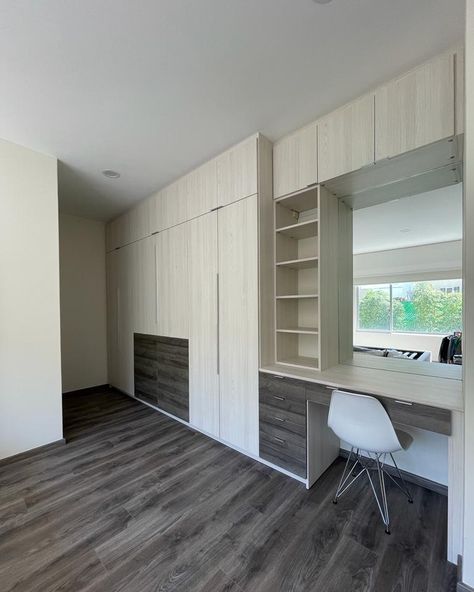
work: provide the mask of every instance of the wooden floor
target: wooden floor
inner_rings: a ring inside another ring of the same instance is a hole
[[[414,505],[409,505],[398,490],[390,487],[389,496],[393,519],[391,536],[385,534],[368,487],[363,482],[335,506],[330,501],[342,469],[342,462],[336,462],[309,492],[299,483],[205,437],[131,399],[115,392],[65,397],[65,434],[69,444],[0,465],[0,591],[32,592],[73,591],[116,592],[178,591],[183,592],[291,592],[302,591],[335,592],[378,591],[448,592],[456,590],[454,569],[445,562],[447,499],[418,487],[413,487]]]

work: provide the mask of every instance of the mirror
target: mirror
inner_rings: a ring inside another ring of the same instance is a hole
[[[462,314],[463,300],[462,277],[462,183],[456,180],[448,185],[406,196],[388,198],[373,192],[370,199],[356,199],[352,196],[340,200],[352,210],[353,227],[352,252],[353,274],[352,321],[352,348],[345,348],[346,354],[341,350],[341,362],[369,368],[383,368],[401,372],[430,375],[456,379],[462,379]],[[352,349],[352,355],[346,355]]]

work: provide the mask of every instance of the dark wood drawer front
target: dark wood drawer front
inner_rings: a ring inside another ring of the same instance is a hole
[[[403,425],[412,426],[447,435],[451,435],[451,411],[425,405],[407,402],[386,397],[382,397],[368,393],[361,393],[373,396],[381,401],[392,421]],[[306,383],[306,396],[308,400],[321,404],[329,405],[332,391],[335,388],[315,383]],[[349,389],[340,389],[349,392],[356,392]]]
[[[306,408],[305,385],[304,381],[295,380],[284,377],[280,378],[277,376],[261,373],[259,386],[260,402],[269,406],[301,415],[306,415]]]
[[[402,400],[398,401],[393,399],[385,398],[380,398],[392,421],[392,422],[412,426],[446,435],[451,435],[451,411],[434,407],[423,405],[406,403]]]
[[[260,403],[260,421],[275,426],[275,427],[298,435],[304,438],[306,437],[306,419],[305,415],[297,414],[287,410],[276,408],[274,406],[270,406],[264,403]]]
[[[306,477],[306,438],[284,431],[264,422],[260,422],[260,456],[265,459],[302,477]]]
[[[188,340],[134,333],[135,397],[152,404],[177,417],[189,421],[189,365]]]

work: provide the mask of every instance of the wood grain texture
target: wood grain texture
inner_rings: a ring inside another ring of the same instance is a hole
[[[219,349],[220,399],[220,438],[253,454],[258,455],[258,223],[257,196],[255,195],[218,210],[219,276]]]
[[[134,391],[136,397],[188,422],[189,420],[189,340],[134,333]]]
[[[454,74],[454,55],[450,52],[439,56],[381,87],[375,91],[375,122],[376,160],[392,157],[447,137],[454,134],[455,118],[454,97],[455,93]]]
[[[2,592],[149,592],[158,590],[172,592],[308,592],[314,590],[381,592],[455,592],[455,570],[445,562],[446,498],[413,486],[414,505],[408,505],[402,493],[388,483],[393,522],[391,537],[385,536],[369,488],[360,483],[335,506],[330,501],[342,471],[342,462],[336,462],[308,492],[303,485],[228,448],[115,391],[64,398],[66,446],[29,455],[10,464],[1,474],[0,503],[0,578]]]
[[[223,206],[228,205],[243,198],[256,194],[258,190],[257,175],[257,136],[254,135],[226,151],[217,158],[217,176],[218,198],[218,205]]]
[[[315,183],[318,181],[318,160],[317,156],[318,142],[318,124],[315,122],[296,131],[274,143],[273,150],[273,173],[274,197],[277,198],[295,192]]]
[[[374,144],[374,126],[375,122],[374,107],[374,94],[370,93],[353,101],[322,118],[318,123],[318,161],[319,183],[359,169],[375,161]]]
[[[219,390],[218,361],[218,317],[217,284],[218,262],[217,231],[217,212],[211,212],[188,223],[189,259],[189,283],[191,291],[190,304],[189,340],[190,370],[190,422],[200,429],[219,437]]]

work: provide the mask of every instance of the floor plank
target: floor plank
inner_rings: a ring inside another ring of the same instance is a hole
[[[386,536],[369,489],[362,480],[335,505],[330,503],[344,463],[337,461],[308,492],[303,485],[204,436],[113,390],[64,397],[65,446],[38,451],[0,467],[0,592],[155,592],[304,592],[309,591],[340,592],[455,592],[455,568],[445,561],[447,508],[446,498],[412,485],[414,504],[410,506],[399,490],[389,485],[388,493],[392,519],[392,535]]]

